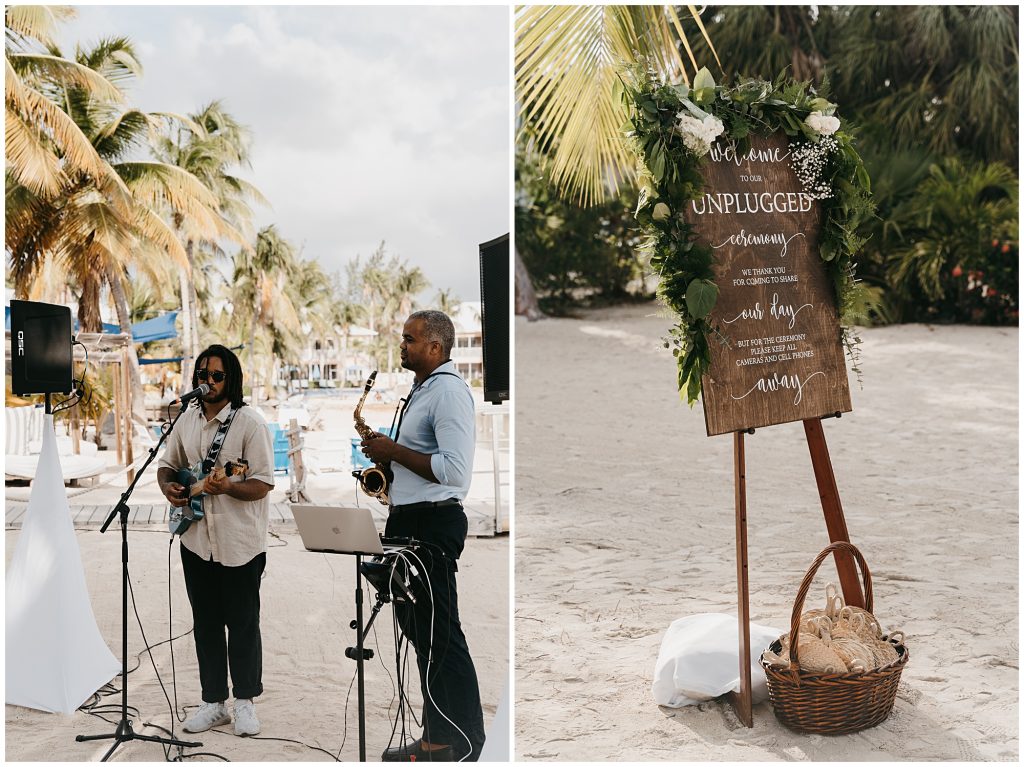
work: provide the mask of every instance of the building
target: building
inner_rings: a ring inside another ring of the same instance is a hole
[[[481,304],[478,300],[472,302],[463,302],[457,305],[451,316],[456,332],[455,345],[452,351],[452,359],[459,373],[474,387],[483,387],[483,362]]]
[[[362,385],[372,371],[374,362],[367,343],[379,333],[368,328],[352,325],[344,335],[337,328],[335,333],[325,336],[314,334],[311,325],[303,328],[306,344],[296,365],[281,365],[277,372],[277,382],[280,387],[293,389],[318,388],[337,388]],[[483,379],[483,363],[481,306],[479,301],[459,303],[451,315],[456,333],[452,357],[458,371],[472,386],[481,387]],[[388,376],[386,385],[393,386],[400,382],[393,376]],[[398,366],[397,337],[392,362]],[[379,363],[384,367],[388,360],[382,359]],[[380,385],[386,382],[378,377]]]

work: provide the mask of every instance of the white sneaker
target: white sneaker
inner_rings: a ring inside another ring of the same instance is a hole
[[[250,699],[236,699],[234,706],[234,719],[235,725],[234,727],[236,736],[248,736],[260,734],[260,723],[256,716],[254,702]]]
[[[224,702],[213,703],[204,702],[192,716],[184,723],[183,728],[186,732],[197,733],[207,731],[213,727],[230,723],[231,718]]]

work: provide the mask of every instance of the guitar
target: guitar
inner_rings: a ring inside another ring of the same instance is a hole
[[[203,504],[205,481],[209,476],[219,481],[225,477],[238,476],[244,478],[249,469],[248,461],[243,459],[233,462],[228,462],[224,467],[216,467],[208,475],[202,472],[201,463],[192,468],[182,468],[177,471],[175,481],[184,486],[189,501],[184,507],[170,507],[168,528],[173,535],[182,535],[193,522],[197,522],[204,517]]]

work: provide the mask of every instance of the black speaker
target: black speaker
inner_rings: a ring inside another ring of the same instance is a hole
[[[11,355],[12,387],[13,393],[20,396],[34,394],[59,393],[69,393],[73,391],[73,355],[71,311],[69,307],[29,301],[11,300]]]
[[[509,234],[504,235],[480,245],[481,309],[484,380],[484,400],[496,404],[508,400],[510,396],[510,329],[509,325],[510,295]]]

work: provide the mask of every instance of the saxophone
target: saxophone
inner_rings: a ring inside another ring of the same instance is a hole
[[[361,470],[356,470],[352,472],[364,492],[385,505],[389,505],[388,487],[393,480],[393,473],[389,465],[375,464],[371,467]],[[361,413],[366,398],[374,383],[378,371],[373,371],[366,382],[363,393],[354,412],[355,429],[360,437],[365,440],[376,438],[378,434],[366,425]]]

